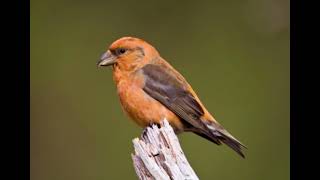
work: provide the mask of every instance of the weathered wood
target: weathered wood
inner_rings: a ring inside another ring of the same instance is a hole
[[[190,165],[187,160],[180,146],[179,141],[171,126],[165,118],[161,125],[161,129],[156,125],[152,125],[152,127],[147,127],[142,134],[141,139],[137,138],[133,139],[133,143],[135,152],[132,155],[133,162],[136,173],[140,180],[171,180],[169,179],[178,180],[197,180],[199,179]]]

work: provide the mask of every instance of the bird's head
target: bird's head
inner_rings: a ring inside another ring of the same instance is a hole
[[[117,40],[110,45],[107,51],[103,54],[98,62],[97,66],[108,66],[112,65],[114,66],[118,66],[122,69],[127,70],[133,70],[142,66],[148,63],[159,56],[159,54],[155,48],[151,45],[145,41],[138,38],[130,37],[124,37]]]

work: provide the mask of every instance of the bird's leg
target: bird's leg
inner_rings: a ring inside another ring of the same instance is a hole
[[[153,125],[157,125],[157,126],[160,130],[161,126],[161,125],[157,123],[155,123],[151,121],[150,121],[147,126],[143,129],[141,136],[142,137],[146,136],[147,131],[148,127],[152,128]]]
[[[143,130],[141,136],[142,139],[143,137],[147,136],[146,132],[147,134],[147,130],[148,126],[146,126]]]
[[[154,124],[157,125],[157,126],[160,130],[161,126],[161,125],[157,123]]]
[[[142,132],[141,136],[142,138],[146,136],[147,134],[146,135],[148,128],[148,127],[152,128],[152,124],[154,123],[150,122],[149,122],[147,126],[145,126]]]

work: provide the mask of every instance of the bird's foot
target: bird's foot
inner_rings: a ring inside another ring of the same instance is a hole
[[[148,126],[144,128],[141,135],[141,138],[143,138],[147,136],[147,132]]]
[[[145,138],[143,137],[147,136],[148,127],[149,128],[153,128],[153,125],[157,125],[158,128],[161,128],[160,124],[155,123],[153,122],[149,122],[147,126],[143,129],[141,136],[141,138]]]

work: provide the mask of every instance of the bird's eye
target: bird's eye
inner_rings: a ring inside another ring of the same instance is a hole
[[[116,51],[116,55],[120,55],[125,53],[126,51],[126,49],[124,48],[118,48]]]

